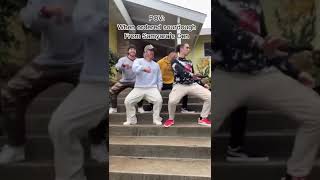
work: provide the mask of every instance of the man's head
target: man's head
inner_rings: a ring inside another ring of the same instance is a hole
[[[176,50],[176,52],[178,52],[180,56],[184,56],[183,57],[187,56],[190,52],[190,45],[188,43],[185,43],[177,45]]]
[[[148,45],[146,45],[144,49],[144,58],[147,60],[152,60],[154,57],[154,46],[150,44]]]
[[[134,57],[136,56],[136,46],[132,44],[130,46],[129,44],[128,51],[128,55]]]
[[[177,54],[174,48],[169,48],[167,52],[168,59],[171,61],[172,61],[177,58]]]

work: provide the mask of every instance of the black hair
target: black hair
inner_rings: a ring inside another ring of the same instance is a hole
[[[182,47],[186,46],[184,45],[189,43],[183,43],[181,43],[183,44],[178,44],[176,47],[176,52],[179,52],[180,53],[181,46]]]
[[[173,52],[175,52],[177,51],[173,48],[168,48],[166,52],[167,54],[168,55]]]
[[[128,50],[132,48],[135,49],[136,49],[136,46],[134,44],[130,44],[127,50],[130,51]]]

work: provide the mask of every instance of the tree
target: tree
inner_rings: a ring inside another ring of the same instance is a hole
[[[11,17],[15,16],[26,2],[26,0],[1,0],[0,5],[0,36],[1,34],[0,43],[0,64],[5,63],[7,60],[8,54],[7,49],[19,45],[19,43],[16,39],[12,31],[9,29]]]

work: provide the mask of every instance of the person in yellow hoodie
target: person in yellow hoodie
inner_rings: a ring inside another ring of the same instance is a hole
[[[164,57],[157,62],[159,64],[160,68],[162,74],[163,84],[162,90],[171,90],[173,86],[174,80],[174,73],[171,64],[172,61],[177,58],[177,54],[174,48],[170,48],[167,53],[168,55]],[[188,109],[187,104],[188,100],[188,96],[184,96],[182,100],[181,114],[182,113],[195,113],[195,111],[192,111]]]

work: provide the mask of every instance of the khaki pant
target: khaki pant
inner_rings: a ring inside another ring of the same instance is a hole
[[[318,149],[320,141],[320,98],[318,94],[311,89],[304,86],[295,80],[285,75],[278,70],[274,70],[271,72],[262,72],[256,75],[252,75],[241,73],[233,73],[216,70],[213,75],[214,89],[213,97],[214,101],[213,114],[214,119],[213,124],[214,129],[218,130],[227,116],[238,107],[245,105],[271,109],[272,111],[281,113],[289,116],[292,120],[296,120],[300,124],[295,140],[295,144],[290,158],[287,164],[287,173],[291,175],[300,177],[308,175],[312,168]],[[270,123],[278,123],[271,120]]]
[[[162,119],[160,116],[162,105],[163,100],[159,90],[155,87],[156,88],[135,88],[129,93],[125,99],[125,105],[126,109],[127,121],[132,122],[137,122],[135,105],[139,102],[144,99],[153,104],[153,121],[161,121]]]
[[[1,90],[1,104],[4,116],[4,123],[8,136],[8,144],[12,146],[20,146],[26,144],[26,132],[25,125],[26,121],[25,117],[27,109],[29,105],[33,100],[36,97],[51,86],[60,83],[70,83],[75,86],[78,84],[79,78],[80,73],[82,68],[82,64],[78,64],[66,66],[58,65],[40,65],[32,62],[21,69],[15,74]]]
[[[49,125],[49,133],[54,145],[54,163],[56,180],[86,180],[83,167],[84,163],[84,151],[82,145],[81,147],[80,139],[86,135],[89,129],[98,125],[102,118],[107,114],[107,104],[106,83],[85,83],[81,82],[70,94],[57,109],[53,115]],[[88,96],[88,92],[92,94]]]
[[[203,118],[207,118],[210,112],[211,108],[211,92],[207,89],[200,85],[196,83],[190,85],[176,84],[174,85],[172,90],[169,95],[168,109],[169,113],[169,119],[174,119],[175,117],[176,106],[185,95],[192,95],[197,97],[204,101],[203,107],[200,116]]]
[[[111,99],[111,107],[113,108],[117,108],[117,98],[118,94],[122,92],[124,90],[128,88],[134,88],[134,84],[136,83],[133,82],[119,82],[115,83],[110,89],[109,92]],[[139,101],[141,102],[138,102],[138,107],[142,107],[143,103],[143,101]]]

